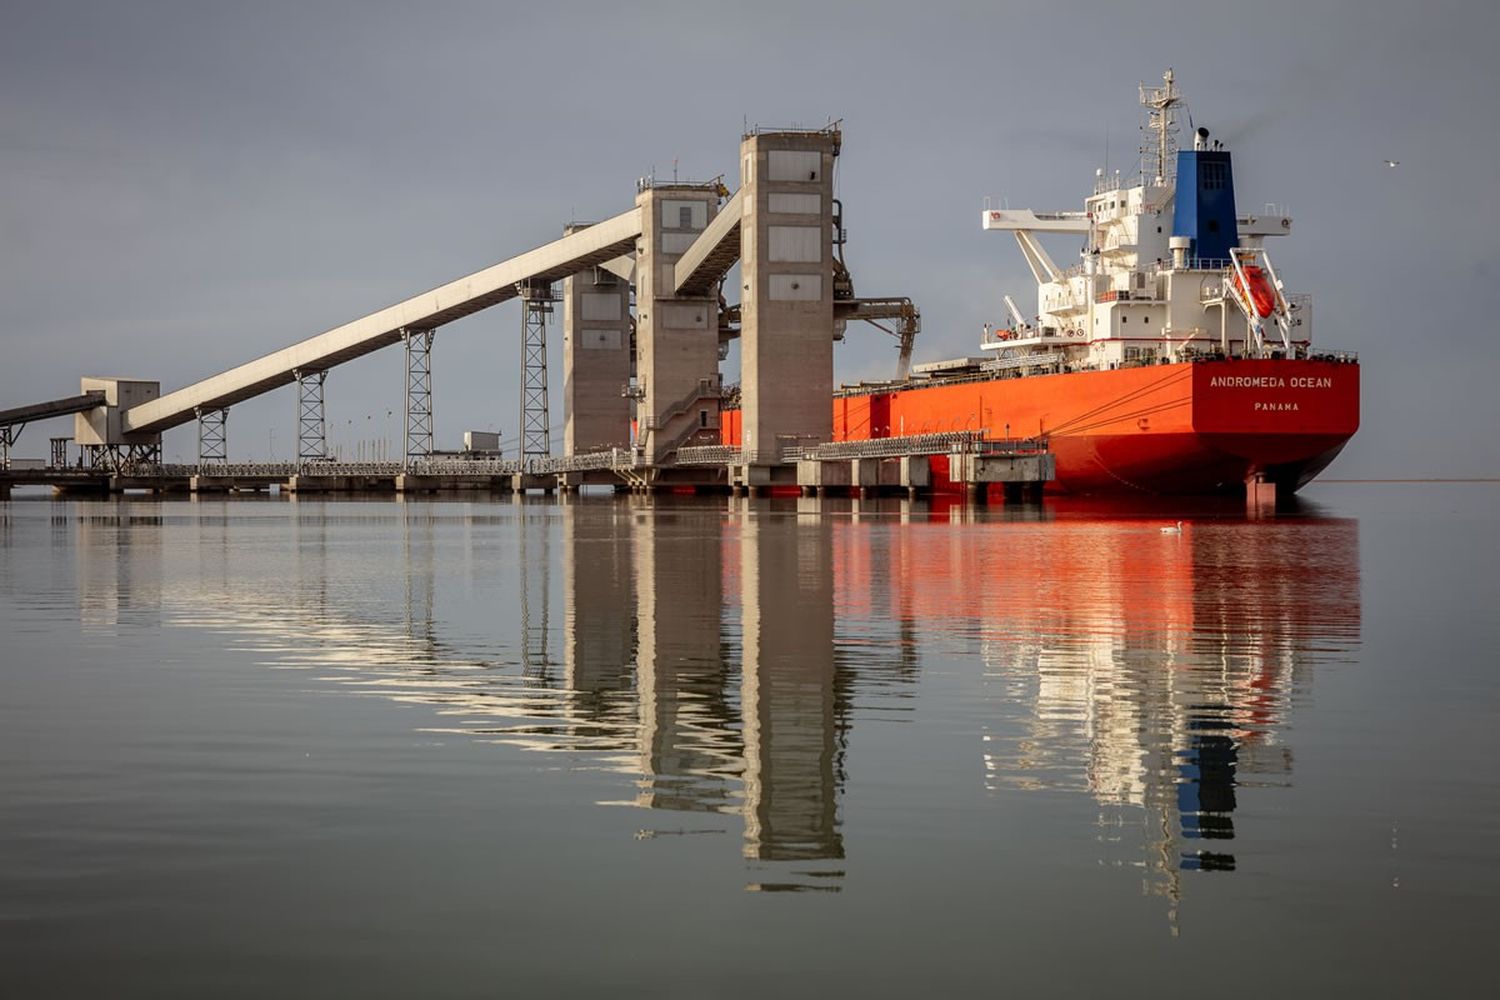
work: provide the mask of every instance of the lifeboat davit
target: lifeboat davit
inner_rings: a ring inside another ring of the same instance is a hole
[[[1245,284],[1248,283],[1248,296],[1260,317],[1264,318],[1270,316],[1276,309],[1276,296],[1269,279],[1263,268],[1256,265],[1246,265],[1242,267],[1243,279],[1237,274],[1235,280],[1236,285],[1242,293],[1246,292]]]

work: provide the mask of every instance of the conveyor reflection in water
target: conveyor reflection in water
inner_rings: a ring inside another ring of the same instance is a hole
[[[848,732],[856,717],[891,719],[913,704],[926,656],[982,653],[987,726],[979,738],[989,793],[1000,796],[1036,789],[1073,789],[1098,802],[1101,860],[1144,868],[1147,887],[1176,905],[1184,870],[1233,870],[1236,794],[1249,774],[1257,788],[1288,782],[1293,754],[1283,740],[1288,708],[1306,682],[1305,666],[1356,643],[1360,626],[1357,521],[1287,518],[1257,524],[1192,522],[1181,536],[1161,535],[1152,523],[1049,505],[1045,512],[952,525],[949,511],[924,504],[803,500],[681,507],[641,501],[518,505],[485,526],[518,532],[521,633],[500,655],[469,637],[448,641],[434,599],[438,533],[451,518],[416,505],[390,508],[403,523],[404,620],[368,612],[380,602],[348,591],[357,575],[335,572],[327,508],[295,520],[297,539],[291,586],[272,592],[222,570],[162,599],[176,623],[223,629],[280,667],[336,668],[339,681],[363,691],[431,707],[442,719],[428,730],[574,756],[631,777],[637,790],[623,804],[705,817],[641,830],[640,836],[721,831],[709,817],[739,816],[754,889],[836,889],[843,877],[844,837],[840,813]],[[95,620],[111,605],[108,567],[89,566],[82,605]],[[151,547],[113,550],[79,540],[84,551],[115,553],[120,584]],[[551,593],[546,577],[560,541],[561,594]],[[555,600],[564,603],[557,633],[545,626]],[[84,521],[80,531],[119,530]]]

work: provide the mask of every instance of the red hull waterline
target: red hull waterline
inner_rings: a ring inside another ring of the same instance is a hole
[[[855,440],[946,431],[982,430],[987,438],[1046,436],[1057,463],[1053,491],[1083,494],[1225,494],[1242,492],[1252,479],[1273,483],[1281,493],[1296,491],[1325,469],[1359,428],[1359,365],[1341,360],[1269,359],[1199,361],[1102,371],[950,382],[924,387],[846,390],[834,399],[834,439]],[[726,443],[738,443],[738,414],[725,414]],[[945,458],[933,460],[934,487],[947,486]]]

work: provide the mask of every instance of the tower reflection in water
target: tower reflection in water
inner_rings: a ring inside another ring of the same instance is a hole
[[[990,795],[1047,789],[1085,793],[1097,803],[1102,859],[1145,869],[1148,887],[1176,901],[1185,870],[1235,868],[1236,794],[1250,775],[1257,786],[1288,782],[1293,758],[1282,733],[1311,663],[1326,661],[1359,641],[1358,522],[1304,516],[1262,521],[1195,519],[1177,536],[1127,512],[1058,505],[981,515],[895,502],[673,503],[637,501],[521,504],[497,514],[476,506],[457,516],[419,505],[397,511],[400,560],[384,549],[389,530],[368,526],[370,545],[325,550],[345,529],[330,509],[296,516],[294,581],[273,553],[259,574],[240,550],[232,573],[211,573],[214,547],[198,548],[199,571],[162,594],[178,623],[229,630],[283,666],[319,667],[366,692],[427,706],[443,720],[429,730],[574,756],[629,777],[635,791],[615,804],[704,816],[703,823],[649,823],[639,836],[721,829],[725,817],[739,821],[753,889],[837,889],[843,876],[846,735],[857,718],[898,717],[921,697],[940,715],[948,698],[974,719]],[[519,620],[496,622],[495,585],[507,575]],[[476,615],[443,613],[458,589],[484,605]],[[930,784],[962,794],[968,779],[935,773]],[[94,593],[83,607],[114,607],[120,598]],[[124,572],[86,577],[107,586]]]
[[[722,510],[692,506],[631,509],[613,505],[603,508],[573,507],[565,521],[568,687],[601,714],[610,710],[610,693],[628,689],[633,661],[639,757],[635,764],[639,791],[631,804],[658,809],[738,814],[743,818],[745,858],[769,862],[835,861],[844,857],[837,810],[838,771],[849,705],[838,697],[835,662],[831,523],[822,518],[724,516]],[[838,868],[797,866],[799,870],[752,883],[754,889],[836,888]]]

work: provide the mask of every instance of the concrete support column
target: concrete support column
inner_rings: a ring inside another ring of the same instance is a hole
[[[741,184],[745,210],[741,227],[741,264],[742,448],[746,464],[779,465],[783,448],[789,444],[826,442],[832,438],[831,392],[833,387],[832,174],[841,139],[836,128],[815,132],[757,132],[744,136],[741,148]]]
[[[599,267],[563,279],[564,454],[569,456],[629,446],[631,401],[623,394],[632,373],[632,349],[629,282]],[[579,223],[565,228],[569,235],[588,226]]]

